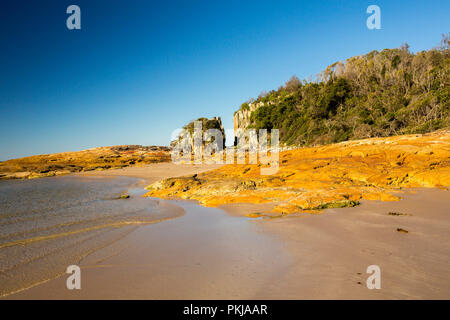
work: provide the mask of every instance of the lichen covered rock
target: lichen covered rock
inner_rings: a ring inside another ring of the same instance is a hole
[[[232,203],[276,203],[272,212],[289,213],[359,205],[360,200],[398,201],[400,188],[433,187],[445,188],[450,186],[450,131],[439,131],[433,133],[418,135],[409,135],[342,142],[337,144],[286,151],[280,154],[280,167],[275,175],[260,175],[261,165],[246,165],[230,164],[215,170],[188,177],[166,179],[148,187],[148,197],[195,199],[205,206],[215,206]]]

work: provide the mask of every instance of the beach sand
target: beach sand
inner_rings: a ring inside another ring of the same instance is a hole
[[[361,205],[353,208],[329,209],[320,214],[305,214],[293,217],[254,219],[243,216],[252,209],[252,205],[236,205],[219,208],[205,208],[188,201],[159,200],[183,207],[187,213],[180,218],[146,226],[141,226],[121,240],[90,255],[80,261],[82,290],[66,290],[67,274],[6,298],[11,299],[392,299],[450,299],[450,274],[447,267],[450,257],[450,202],[449,191],[437,189],[410,190],[400,194],[403,200],[395,202],[363,201]],[[90,174],[140,177],[150,183],[167,176],[191,174],[204,168],[174,168],[173,164],[162,163],[146,167],[96,172]],[[366,286],[366,270],[369,265],[378,265],[381,270],[381,290],[369,290]],[[405,214],[391,216],[388,212]]]
[[[266,288],[275,296],[290,299],[450,299],[450,274],[449,270],[450,254],[450,192],[438,189],[408,190],[400,195],[403,199],[397,202],[365,201],[358,207],[326,210],[321,214],[314,215],[308,214],[295,218],[268,219],[261,223],[264,232],[277,235],[287,245],[295,264],[286,269],[277,282]],[[381,270],[381,290],[369,290],[366,285],[366,280],[370,275],[365,272],[369,265],[378,265]]]
[[[199,165],[177,164],[170,162],[161,162],[163,163],[158,163],[141,166],[127,167],[119,169],[92,171],[77,173],[74,175],[108,177],[120,176],[138,178],[142,179],[146,186],[147,185],[157,181],[171,177],[175,177],[187,175],[196,174],[219,168],[223,165],[213,164],[209,165],[203,164]]]

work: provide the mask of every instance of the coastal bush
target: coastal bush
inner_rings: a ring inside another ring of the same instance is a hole
[[[280,130],[280,141],[285,144],[308,145],[331,143],[347,140],[415,133],[423,133],[450,127],[450,53],[447,34],[440,47],[426,51],[411,53],[407,44],[397,49],[385,49],[381,51],[373,51],[365,55],[353,57],[330,66],[320,74],[317,81],[301,81],[296,77],[292,77],[284,86],[259,96],[254,102],[263,105],[251,113],[249,127],[257,129],[271,129],[276,128]],[[249,110],[249,102],[241,105],[241,110]]]

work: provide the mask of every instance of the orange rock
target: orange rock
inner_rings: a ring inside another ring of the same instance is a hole
[[[408,135],[383,138],[374,138],[316,147],[302,148],[280,153],[280,166],[277,174],[268,176],[260,175],[261,165],[226,165],[218,169],[200,174],[193,179],[188,177],[167,179],[154,185],[149,186],[148,196],[167,198],[195,199],[205,206],[216,206],[229,203],[277,203],[272,212],[284,213],[303,212],[307,210],[319,210],[331,207],[354,206],[360,199],[390,201],[398,201],[399,197],[393,194],[401,188],[424,187],[437,187],[444,188],[450,186],[450,131],[442,131],[421,135]]]
[[[156,146],[146,147],[135,145],[119,146],[94,148],[76,152],[68,152],[34,156],[0,162],[0,179],[7,179],[38,178],[66,174],[75,172],[121,168],[129,166],[136,166],[158,162],[167,162],[171,159],[168,147],[160,147]]]

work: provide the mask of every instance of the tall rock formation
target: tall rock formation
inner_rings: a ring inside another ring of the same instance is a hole
[[[257,103],[253,103],[243,104],[239,110],[235,112],[233,117],[234,131],[234,132],[237,137],[238,129],[245,129],[249,126],[250,122],[250,117],[252,113],[253,112],[264,104],[263,102],[259,102]]]
[[[225,133],[223,125],[220,117],[213,117],[209,119],[202,117],[192,121],[183,127],[183,130],[176,140],[171,141],[171,147],[174,147],[180,140],[183,136],[183,132],[186,131],[193,137],[194,130],[195,126],[195,122],[199,121],[202,125],[202,137],[208,129],[216,129],[220,131],[222,135],[223,139],[223,144],[219,148],[223,149],[225,145]],[[190,144],[191,144],[191,150],[194,150],[194,143],[193,138]],[[203,145],[205,145],[205,141],[203,141]]]

